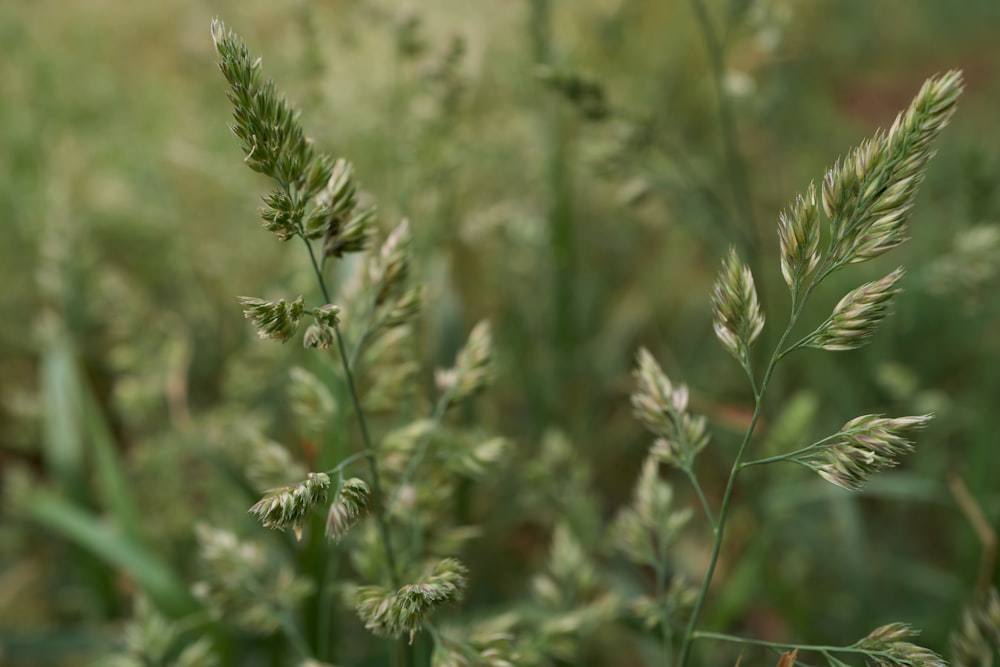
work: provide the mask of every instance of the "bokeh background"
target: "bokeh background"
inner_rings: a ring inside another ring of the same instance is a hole
[[[588,485],[604,517],[627,501],[649,439],[630,413],[631,369],[638,346],[650,347],[673,379],[691,386],[693,409],[711,418],[715,437],[698,470],[716,502],[753,400],[742,373],[711,336],[710,288],[724,251],[734,244],[753,266],[768,319],[779,332],[789,304],[777,262],[776,214],[838,157],[893,119],[931,74],[961,67],[968,85],[953,123],[945,132],[912,216],[912,241],[889,256],[836,275],[818,295],[812,315],[819,318],[849,289],[903,264],[909,271],[892,317],[867,349],[837,354],[805,351],[779,367],[756,446],[763,453],[793,446],[867,412],[938,415],[901,468],[876,479],[863,494],[842,493],[796,467],[756,468],[743,477],[706,625],[770,638],[846,644],[888,621],[907,620],[939,651],[988,562],[954,489],[963,488],[993,526],[1000,522],[1000,308],[995,294],[1000,282],[1000,4],[993,0],[706,0],[720,46],[720,81],[690,2],[657,0],[429,0],[410,4],[357,0],[0,2],[0,464],[8,499],[37,486],[55,501],[31,513],[9,499],[0,524],[0,664],[83,665],[113,647],[136,588],[117,560],[87,540],[80,514],[114,526],[114,496],[101,481],[109,456],[123,471],[151,552],[183,573],[189,565],[193,523],[247,507],[206,452],[238,448],[245,429],[264,423],[270,437],[294,439],[285,393],[289,363],[310,363],[298,347],[260,344],[241,315],[236,295],[311,290],[301,256],[259,229],[256,209],[265,184],[242,164],[208,28],[215,15],[242,34],[282,90],[303,110],[303,124],[318,145],[352,160],[365,188],[378,198],[383,229],[411,218],[418,275],[429,286],[420,339],[428,386],[433,366],[447,366],[469,327],[482,317],[492,320],[501,372],[497,385],[467,415],[515,442],[515,459],[494,496],[480,494],[474,513],[491,535],[468,555],[471,569],[483,573],[468,607],[501,607],[515,597],[547,539],[508,498],[533,491],[517,472],[537,459],[541,441],[562,436],[594,471]],[[697,532],[682,543],[679,558],[695,572],[709,547]],[[586,664],[637,664],[634,657]],[[761,348],[777,337],[768,327]]]

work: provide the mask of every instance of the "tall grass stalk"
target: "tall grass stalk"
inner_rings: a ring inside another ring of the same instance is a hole
[[[755,409],[735,455],[713,529],[713,544],[710,559],[682,639],[678,664],[687,667],[695,638],[731,638],[698,632],[699,621],[718,563],[738,476],[748,466],[787,460],[811,469],[829,482],[848,489],[860,489],[870,474],[896,465],[898,457],[913,448],[903,434],[926,424],[931,415],[895,418],[867,415],[850,420],[838,432],[807,447],[785,454],[748,462],[744,460],[763,411],[763,401],[777,363],[794,350],[809,347],[831,351],[856,349],[868,341],[886,314],[903,269],[852,290],[836,306],[832,314],[812,332],[789,344],[791,336],[813,291],[827,276],[851,264],[867,261],[888,252],[906,240],[906,221],[933,150],[932,144],[951,116],[963,86],[960,73],[951,72],[927,81],[909,108],[898,116],[890,131],[877,134],[827,171],[820,194],[813,186],[779,217],[781,271],[792,295],[789,319],[760,375],[754,372],[750,350],[765,325],[751,271],[740,260],[734,249],[725,260],[714,291],[715,331],[721,343],[745,371],[753,391]],[[644,389],[635,400],[640,415],[657,435],[676,440],[657,447],[668,455],[664,459],[687,471],[696,452],[677,425],[686,408],[686,390],[679,392],[647,361],[639,367]],[[826,248],[821,250],[820,211],[829,220]],[[906,632],[890,633],[895,641],[909,636]],[[649,410],[663,404],[664,416]]]
[[[754,201],[751,190],[746,163],[740,144],[740,137],[731,96],[725,88],[726,67],[725,62],[725,45],[720,37],[704,0],[689,0],[696,19],[709,61],[710,75],[716,99],[718,120],[721,133],[725,165],[733,198],[735,213],[742,221],[739,235],[747,241],[746,250],[749,254],[751,262],[755,262],[761,251],[761,243],[758,235],[754,212]]]
[[[345,380],[362,436],[363,453],[368,464],[372,482],[372,494],[374,502],[374,511],[389,572],[390,580],[394,588],[398,588],[400,583],[398,569],[387,518],[380,474],[375,452],[359,397],[352,370],[339,324],[334,323],[332,327]],[[312,267],[325,304],[331,304],[332,300],[324,279],[322,262],[318,261],[312,245],[306,237],[302,236],[302,240],[307,249]]]
[[[572,152],[574,144],[573,129],[559,101],[549,96],[541,96],[541,133],[543,138],[545,173],[549,199],[547,215],[549,244],[554,272],[551,300],[553,317],[553,349],[557,356],[554,372],[559,381],[568,381],[574,361],[577,335],[576,286],[576,256],[572,202],[573,174]],[[540,69],[550,68],[553,63],[553,5],[551,0],[530,0],[529,25],[534,63]]]
[[[377,536],[371,545],[381,550],[383,563],[362,544],[352,562],[371,578],[388,579],[388,589],[380,581],[356,587],[353,594],[354,608],[367,629],[376,635],[397,640],[393,654],[398,665],[414,664],[416,633],[429,624],[431,611],[462,596],[466,585],[466,568],[454,558],[443,558],[424,546],[424,533],[432,530],[417,512],[407,511],[435,481],[417,477],[434,432],[442,428],[446,409],[483,389],[491,379],[491,339],[488,324],[480,323],[472,331],[453,368],[436,372],[439,395],[430,419],[411,423],[412,436],[403,428],[391,448],[408,442],[394,463],[381,461],[376,451],[356,376],[357,365],[399,353],[394,349],[413,332],[409,324],[420,310],[422,289],[409,285],[409,224],[405,219],[388,235],[378,251],[367,252],[374,232],[375,206],[363,206],[350,163],[318,152],[305,136],[298,113],[260,72],[260,59],[253,59],[241,39],[216,21],[211,30],[234,109],[232,132],[240,139],[248,166],[272,179],[278,188],[266,196],[260,213],[265,227],[283,241],[298,237],[305,246],[322,302],[308,308],[302,295],[290,301],[240,297],[245,316],[252,320],[260,338],[285,342],[295,336],[303,319],[312,318],[301,340],[306,349],[336,347],[341,372],[361,434],[361,449],[326,471],[308,473],[302,482],[271,489],[249,510],[266,527],[291,530],[300,538],[305,528],[316,529],[314,509],[326,505],[325,536],[337,544],[369,508],[374,516]],[[330,653],[320,624],[329,621],[333,568],[321,559],[330,553],[311,534],[304,562],[311,563],[309,575],[320,582],[319,597],[311,612],[317,625],[313,642],[288,621],[287,607],[279,610],[277,624],[305,660]],[[326,260],[367,251],[354,276],[337,296],[345,301],[358,336],[356,346],[349,349],[325,274]],[[412,374],[409,363],[396,361],[399,367],[383,366],[378,370],[393,378],[379,400],[394,406],[384,393],[400,392]],[[362,458],[368,463],[368,481],[344,477],[345,469]],[[410,526],[403,562],[394,540],[408,535],[402,531],[393,534],[393,520]],[[392,468],[396,490],[389,494],[382,465]],[[503,448],[493,443],[484,455],[492,461]],[[364,400],[378,399],[379,377]],[[225,538],[222,544],[231,552],[234,538]],[[429,554],[439,559],[434,564],[422,562]],[[412,580],[418,566],[424,574]]]

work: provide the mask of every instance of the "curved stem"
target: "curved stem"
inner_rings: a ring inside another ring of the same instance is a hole
[[[707,639],[771,648],[779,650],[790,650],[815,651],[823,654],[832,653],[840,653],[859,654],[869,656],[879,656],[886,655],[888,651],[876,651],[855,647],[846,647],[823,645],[815,645],[775,642],[741,637],[722,633],[706,632],[698,632],[694,633],[693,639]]]
[[[335,335],[353,405],[359,422],[372,481],[372,492],[375,509],[375,514],[381,536],[386,559],[389,569],[390,579],[394,588],[399,588],[399,577],[386,514],[379,472],[366,421],[362,410],[349,364],[342,336],[338,326],[334,326]]]
[[[760,459],[749,461],[741,464],[741,469],[778,462],[785,461],[800,463],[796,458],[809,453],[844,435],[848,435],[854,432],[859,432],[864,429],[853,429],[848,431],[839,431],[821,439],[807,446],[794,451]]]
[[[812,650],[820,652],[831,651],[839,651],[841,647],[836,647],[820,645],[809,646],[747,638],[723,633],[697,631],[693,636],[694,639],[709,639],[719,641],[771,648],[781,650],[791,650],[795,649],[806,650]]]
[[[705,575],[682,641],[680,656],[678,663],[679,667],[685,667],[689,658],[692,641],[702,608],[718,562],[727,518],[737,477],[742,467],[742,460],[762,413],[763,399],[774,369],[779,359],[778,352],[782,349],[796,322],[800,311],[796,308],[792,311],[788,324],[778,342],[765,370],[759,385],[759,392],[755,392],[755,408],[749,425],[735,457],[723,496],[714,531],[714,542],[708,569]]]
[[[817,445],[811,445],[791,453],[775,455],[770,457],[748,461],[741,464],[740,469],[745,469],[750,467],[786,461],[791,462],[797,462],[794,457],[804,454],[813,449]]]
[[[350,465],[359,459],[367,457],[368,453],[367,451],[360,451],[345,458],[336,466],[326,471],[327,474],[335,474],[341,472]]]
[[[737,476],[744,466],[742,460],[761,414],[763,398],[776,365],[783,357],[783,349],[796,324],[804,306],[812,292],[826,274],[829,259],[826,259],[801,293],[796,287],[792,291],[792,303],[788,324],[777,342],[763,375],[758,389],[754,391],[755,405],[751,420],[734,460],[721,504],[715,527],[715,537],[710,561],[685,632],[678,663],[679,667],[686,667],[690,652],[692,640],[696,634],[705,635],[704,633],[696,633],[697,623],[718,561],[727,517]]]
[[[371,439],[354,380],[342,335],[339,326],[335,325],[333,329],[349,392],[361,431],[364,448],[363,453],[369,465],[372,493],[375,509],[375,515],[378,526],[392,586],[398,590],[400,584],[396,561],[386,514],[386,510],[379,471]],[[304,236],[300,236],[307,247],[310,259],[325,302],[330,304],[330,296],[319,264],[316,259],[312,246]]]
[[[678,665],[682,667],[686,666],[690,651],[692,638],[716,568],[720,554],[725,525],[736,480],[743,456],[760,416],[762,403],[758,400],[749,426],[739,448],[727,483],[714,532],[715,537],[708,569],[705,575],[689,620],[682,645]],[[762,385],[766,385],[766,380]]]

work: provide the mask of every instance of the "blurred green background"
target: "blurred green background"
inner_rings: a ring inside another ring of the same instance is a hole
[[[420,347],[428,367],[447,366],[472,322],[492,320],[502,372],[498,384],[469,416],[514,440],[518,453],[503,489],[519,493],[518,466],[535,460],[544,433],[559,429],[594,470],[592,489],[607,517],[627,499],[649,440],[630,413],[631,369],[639,345],[649,346],[671,377],[692,387],[693,409],[711,417],[716,435],[698,470],[715,502],[753,401],[743,375],[711,336],[710,288],[725,248],[734,243],[752,263],[769,321],[760,348],[772,345],[789,305],[777,260],[776,214],[848,149],[893,120],[930,74],[963,68],[968,87],[916,203],[911,242],[888,257],[836,275],[816,299],[813,315],[820,318],[846,291],[903,263],[909,271],[894,313],[870,347],[847,353],[802,352],[779,367],[757,444],[765,452],[828,432],[861,413],[938,414],[911,457],[860,494],[846,494],[795,468],[754,469],[743,477],[706,624],[768,638],[850,643],[880,624],[902,619],[924,629],[924,641],[941,651],[979,572],[981,546],[947,483],[956,475],[995,527],[1000,519],[998,412],[1000,397],[1000,234],[1000,4],[993,0],[718,0],[706,3],[724,47],[722,93],[734,123],[721,122],[710,60],[690,2],[648,0],[431,0],[407,5],[353,0],[0,2],[0,460],[6,497],[39,485],[53,503],[26,516],[8,501],[0,528],[0,664],[79,665],[106,650],[131,606],[134,573],[120,563],[149,556],[187,573],[194,520],[233,515],[248,506],[205,452],[238,448],[242,429],[265,423],[273,438],[293,433],[285,393],[288,363],[309,363],[299,349],[258,343],[234,297],[309,291],[310,278],[298,255],[260,230],[256,210],[264,182],[242,165],[208,28],[215,15],[242,34],[279,86],[303,111],[303,124],[318,145],[353,161],[364,185],[379,201],[383,229],[410,217],[419,276],[429,286]],[[484,496],[476,512],[491,530],[469,567],[496,577],[476,587],[469,607],[504,606],[543,546],[506,501]],[[112,525],[133,521],[147,548],[130,556],[110,555],[74,535],[66,507]],[[697,534],[684,544],[683,559],[697,572],[709,547]],[[113,468],[124,470],[125,490],[107,482]]]

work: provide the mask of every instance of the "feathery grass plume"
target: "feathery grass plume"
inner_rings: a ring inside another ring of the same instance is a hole
[[[398,407],[401,403],[413,398],[418,390],[416,380],[421,370],[420,364],[415,358],[415,352],[412,340],[414,331],[411,326],[403,325],[386,330],[374,339],[369,347],[364,350],[363,365],[369,372],[372,382],[364,396],[364,406],[367,412],[382,412],[391,411]]]
[[[202,578],[191,588],[195,597],[202,601],[213,618],[226,620],[253,634],[269,635],[281,627],[286,617],[314,588],[308,579],[295,576],[289,567],[280,565],[258,544],[239,539],[233,532],[200,524],[195,526],[195,533],[198,543],[199,564],[204,570]]]
[[[791,459],[813,470],[829,482],[849,490],[859,490],[871,474],[898,465],[897,457],[913,451],[913,443],[902,436],[904,432],[924,427],[933,416],[927,415],[887,418],[877,415],[863,415],[849,421],[835,434]]]
[[[331,165],[328,172],[320,172],[327,177],[314,198],[314,208],[304,222],[303,229],[305,237],[311,240],[324,238],[331,226],[340,227],[351,216],[358,203],[357,185],[353,179],[353,165],[341,157]],[[328,165],[323,162],[323,168]]]
[[[822,190],[822,205],[831,226],[830,272],[848,263],[860,262],[875,258],[906,241],[906,221],[927,164],[934,154],[932,144],[940,132],[948,123],[955,110],[955,104],[963,88],[961,72],[951,71],[943,75],[929,79],[923,86],[907,110],[899,114],[888,132],[880,132],[854,150],[830,169],[825,177]]]
[[[449,469],[459,475],[469,478],[482,478],[501,461],[508,455],[512,448],[511,442],[506,438],[500,436],[484,439],[474,437],[463,439],[469,444],[459,443],[453,452],[444,460]]]
[[[713,290],[714,320],[714,330],[723,347],[733,355],[745,368],[749,368],[749,350],[763,328],[765,320],[759,304],[752,274],[749,268],[739,260],[735,247],[731,247]]]
[[[307,473],[307,469],[293,457],[288,448],[279,442],[267,439],[262,436],[251,440],[248,461],[245,468],[247,478],[256,489],[268,489],[278,486],[290,479],[303,478]]]
[[[393,302],[380,323],[383,329],[395,328],[411,322],[420,311],[423,304],[423,289],[418,286],[413,286],[405,291]]]
[[[795,202],[790,209],[779,214],[779,223],[778,230],[781,249],[781,272],[786,283],[794,290],[815,270],[820,261],[819,247],[820,237],[819,208],[815,185],[811,182],[805,195],[797,197]]]
[[[323,238],[326,256],[342,257],[344,253],[357,252],[367,249],[372,233],[372,224],[377,213],[376,207],[372,205],[360,208],[356,184],[353,179],[353,167],[341,158],[336,163],[326,186],[315,198],[315,208],[306,221],[305,229],[307,238]]]
[[[995,588],[991,588],[964,611],[960,624],[951,634],[950,641],[952,662],[955,667],[988,667],[1000,663],[1000,596]]]
[[[685,385],[674,386],[667,377],[652,355],[645,347],[637,353],[637,367],[634,373],[639,388],[630,396],[634,414],[657,438],[652,451],[664,462],[686,470],[691,466],[696,455],[708,444],[709,438],[704,417],[694,416],[687,412],[688,390]]]
[[[315,322],[307,328],[303,338],[303,346],[307,349],[327,349],[333,342],[335,338],[335,328],[339,322],[339,307],[328,304],[321,307],[313,308],[312,313]]]
[[[553,531],[548,564],[545,572],[537,574],[532,581],[532,591],[536,599],[550,610],[561,610],[574,605],[575,601],[593,598],[599,590],[600,574],[589,553],[567,523],[558,523]]]
[[[313,158],[311,142],[305,137],[299,119],[299,114],[277,90],[273,80],[263,81],[261,75],[261,58],[252,58],[243,41],[219,21],[214,19],[211,29],[213,40],[220,59],[219,68],[229,84],[228,98],[234,106],[232,131],[240,139],[246,162],[249,167],[276,180],[284,186],[299,190],[306,184],[304,177]]]
[[[462,69],[468,50],[466,40],[463,36],[455,34],[450,36],[443,49],[432,59],[424,65],[422,73],[433,100],[437,115],[445,118],[458,116],[467,86]]]
[[[923,278],[927,290],[935,295],[961,298],[968,308],[989,300],[992,287],[997,284],[997,277],[1000,273],[1000,224],[986,224],[975,226],[957,233],[953,241],[953,247],[933,261],[927,268]]]
[[[360,264],[343,294],[349,303],[359,312],[365,314],[360,320],[359,342],[354,355],[356,359],[363,353],[366,366],[374,363],[379,356],[390,357],[399,357],[398,353],[390,355],[379,355],[387,350],[380,343],[393,331],[398,341],[412,333],[408,327],[403,334],[396,330],[410,323],[418,314],[423,304],[423,290],[421,285],[407,285],[410,272],[409,248],[411,240],[408,221],[404,219],[386,238],[378,253],[370,253],[365,264]],[[391,371],[393,363],[380,364],[380,371]]]
[[[216,19],[212,24],[212,35],[219,58],[219,66],[229,85],[227,95],[234,108],[231,129],[240,140],[246,163],[253,169],[274,179],[279,187],[264,197],[260,213],[266,229],[273,232],[284,242],[298,235],[307,240],[323,239],[324,257],[342,257],[344,253],[363,251],[368,245],[376,212],[375,206],[361,206],[352,166],[343,159],[335,161],[327,154],[316,154],[301,125],[299,112],[278,92],[273,80],[264,81],[261,74],[261,59],[252,59],[243,40]],[[308,339],[312,347],[319,347],[324,335],[315,330]]]
[[[285,192],[281,190],[275,190],[263,197],[264,206],[259,209],[259,213],[264,222],[263,227],[277,236],[280,241],[286,241],[299,234],[299,224],[305,213],[305,203],[301,200],[295,201]]]
[[[904,273],[904,268],[900,267],[879,280],[866,283],[845,295],[838,303],[826,321],[807,337],[804,346],[831,351],[839,351],[857,349],[866,344],[875,334],[880,323],[889,313],[892,298],[901,291],[897,286]]]
[[[666,622],[674,622],[688,612],[694,604],[697,597],[697,591],[683,575],[675,575],[671,577],[669,585],[664,594],[656,597],[646,594],[640,595],[630,601],[628,605],[629,609],[641,622],[647,630],[651,630]]]
[[[455,366],[450,369],[438,369],[435,374],[436,384],[441,391],[450,393],[448,405],[454,405],[479,392],[492,382],[495,372],[493,357],[491,329],[489,322],[484,320],[476,324],[470,333],[466,343],[456,356]]]
[[[521,487],[516,499],[516,505],[522,513],[531,515],[539,525],[553,526],[563,521],[593,535],[595,519],[602,516],[602,504],[595,493],[596,483],[588,459],[580,455],[580,450],[562,431],[551,430],[544,432],[538,452],[526,462],[521,477]]]
[[[334,501],[328,511],[326,525],[326,534],[329,539],[339,543],[348,530],[355,525],[360,517],[367,507],[370,496],[370,490],[368,486],[362,479],[352,478],[343,482]]]
[[[368,253],[364,262],[358,263],[345,282],[339,293],[346,310],[361,315],[351,319],[359,340],[353,357],[358,359],[362,353],[367,354],[369,346],[374,346],[391,330],[409,323],[419,311],[423,300],[422,288],[418,285],[408,285],[411,270],[410,251],[411,238],[409,221],[404,219],[384,240],[378,252]]]
[[[544,655],[550,657],[541,664],[583,664],[586,657],[581,650],[587,637],[615,623],[621,616],[622,605],[619,595],[614,592],[607,592],[583,603],[577,601],[572,608],[558,613],[549,614],[538,620],[537,627],[531,630],[538,636],[532,638],[538,645],[537,649]],[[539,661],[530,661],[526,664],[539,664]]]
[[[405,585],[395,592],[380,586],[367,586],[359,588],[355,593],[355,608],[365,627],[375,635],[386,637],[398,637],[408,633],[411,642],[428,614],[443,604],[461,599],[466,585],[466,569],[457,559],[445,558],[438,562],[431,571],[414,584]]]
[[[329,475],[322,473],[308,473],[306,480],[297,484],[281,487],[268,491],[263,498],[250,508],[249,512],[258,518],[264,527],[283,530],[287,528],[292,528],[297,538],[301,538],[302,525],[309,513],[316,505],[326,502],[330,481]]]
[[[289,372],[288,396],[292,412],[296,419],[296,424],[301,434],[314,438],[319,436],[338,412],[338,406],[328,387],[313,373],[299,366],[293,366]]]
[[[668,548],[691,517],[691,511],[687,509],[676,511],[672,510],[673,488],[659,476],[659,461],[655,454],[647,457],[641,471],[631,506],[622,510],[616,520],[613,529],[616,547],[637,564],[659,568],[668,555]]]
[[[865,651],[865,662],[870,667],[947,667],[946,661],[931,650],[904,640],[917,636],[920,632],[904,623],[891,623],[878,628],[850,647]]]
[[[400,474],[409,462],[414,452],[422,442],[440,435],[439,425],[435,420],[428,418],[414,420],[407,424],[386,433],[378,446],[379,451],[383,456],[383,461],[385,468],[389,474]]]
[[[268,301],[260,298],[240,296],[239,301],[244,307],[244,317],[251,319],[260,339],[270,339],[286,342],[296,332],[304,310],[303,299],[300,295],[290,305],[281,299],[276,302]]]
[[[431,667],[513,667],[518,664],[519,657],[515,649],[512,636],[507,633],[493,633],[489,635],[457,639],[441,632],[435,634],[435,645],[431,660]]]
[[[403,219],[400,223],[388,236],[382,246],[377,256],[373,258],[369,266],[369,278],[375,295],[374,302],[376,306],[382,305],[390,298],[398,294],[400,290],[405,284],[409,275],[410,265],[408,252],[411,239],[408,219]]]
[[[136,600],[132,617],[122,631],[123,653],[97,663],[96,667],[145,667],[149,665],[170,665],[174,667],[213,667],[218,664],[211,639],[203,636],[195,640],[185,637],[185,627],[163,616],[145,596],[141,595]]]
[[[564,69],[558,69],[547,65],[536,67],[535,77],[554,91],[560,94],[575,107],[584,119],[591,121],[598,121],[606,119],[610,112],[604,88],[601,83],[588,74]]]

